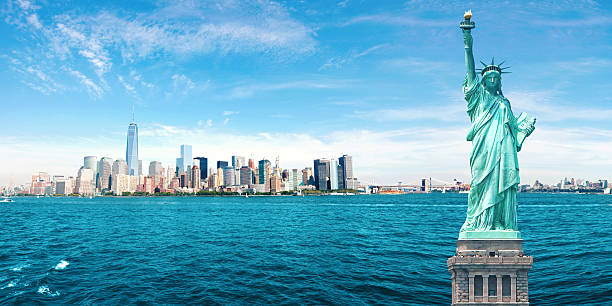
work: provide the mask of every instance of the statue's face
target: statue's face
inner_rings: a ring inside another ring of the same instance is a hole
[[[484,84],[487,89],[490,90],[497,90],[499,87],[501,80],[500,75],[497,73],[490,73],[488,74],[487,74],[484,80]]]

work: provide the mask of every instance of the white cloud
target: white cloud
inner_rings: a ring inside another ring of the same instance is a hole
[[[596,16],[588,16],[583,18],[579,18],[547,19],[536,19],[531,21],[534,25],[556,27],[567,27],[568,24],[570,24],[574,27],[585,27],[604,26],[612,24],[612,18],[608,15],[603,15],[599,16],[595,15]]]
[[[314,51],[315,43],[312,30],[290,17],[286,10],[280,5],[268,2],[253,1],[220,8],[207,4],[197,5],[189,11],[184,8],[190,3],[162,7],[154,13],[143,15],[128,15],[120,16],[104,10],[96,15],[75,16],[67,14],[54,17],[60,21],[47,33],[56,44],[62,42],[70,48],[76,49],[89,59],[96,58],[98,62],[91,61],[95,65],[109,65],[107,54],[112,50],[120,51],[125,61],[132,61],[162,54],[179,55],[199,55],[213,53],[225,54],[230,52],[243,53],[262,52],[268,54],[307,54]],[[251,7],[257,10],[258,14],[247,14],[244,10]],[[58,52],[63,53],[66,49],[60,48]]]
[[[214,122],[210,119],[209,118],[206,122],[206,127],[212,127],[213,123]]]
[[[85,85],[86,88],[90,96],[95,99],[98,99],[102,97],[104,93],[104,90],[90,79],[82,73],[78,71],[70,69],[68,69],[69,73],[75,77],[79,80],[81,84]]]
[[[239,114],[239,111],[237,111],[225,110],[223,113],[224,116],[229,116]]]
[[[429,120],[451,122],[463,122],[467,119],[465,103],[460,102],[446,105],[423,107],[413,107],[409,106],[400,108],[383,108],[374,110],[360,111],[355,111],[353,115],[359,118],[385,122],[388,121],[404,121]]]
[[[81,15],[70,9],[59,15],[37,15],[39,7],[28,0],[9,1],[8,8],[2,12],[6,22],[24,31],[35,40],[35,47],[21,50],[25,58],[33,58],[40,63],[45,62],[51,71],[59,70],[51,64],[85,72],[84,68],[79,66],[79,59],[87,60],[97,75],[99,84],[108,91],[105,75],[111,71],[114,63],[123,66],[138,61],[168,57],[180,60],[212,54],[224,56],[229,53],[248,54],[271,58],[276,61],[285,61],[312,54],[316,49],[315,31],[292,17],[287,8],[276,2],[254,0],[250,1],[164,2],[157,3],[158,7],[145,14],[127,11],[117,13],[106,10]],[[189,81],[183,78],[177,81],[183,81],[182,94],[190,91]],[[153,88],[153,84],[146,82],[137,76],[142,86]],[[209,81],[195,86],[205,88],[210,85]],[[86,86],[91,90],[91,83],[85,82]],[[26,79],[25,83],[34,83]]]
[[[195,84],[189,77],[183,74],[175,74],[170,78],[172,78],[174,91],[179,92],[184,95],[190,94],[188,93],[197,86]]]
[[[337,57],[331,58],[324,64],[318,70],[325,70],[331,68],[339,68],[347,64],[351,63],[355,60],[359,58],[367,55],[374,52],[379,49],[384,48],[388,46],[388,44],[379,44],[360,52],[351,51],[348,55],[341,57]]]
[[[269,83],[258,83],[247,85],[239,85],[231,89],[227,97],[235,99],[247,98],[255,95],[258,93],[263,92],[293,89],[335,89],[348,87],[357,82],[353,80],[349,80],[327,79],[323,77],[321,77],[311,80],[303,80],[287,82]]]
[[[377,14],[367,15],[353,17],[341,25],[346,26],[362,23],[371,23],[386,24],[398,26],[423,27],[449,27],[455,25],[456,21],[448,19],[444,20],[427,19],[406,15]]]
[[[612,60],[604,58],[596,58],[592,57],[590,58],[582,58],[571,61],[563,61],[555,63],[554,65],[565,73],[570,72],[574,73],[583,74],[591,73],[597,71],[608,71],[612,66]]]
[[[9,67],[15,72],[21,76],[21,82],[30,88],[46,95],[63,91],[64,87],[59,84],[48,74],[42,71],[44,68],[37,65],[33,65],[31,60],[27,59],[27,63],[15,58],[7,56],[0,56],[7,59],[9,63]]]
[[[129,93],[135,96],[137,96],[137,93],[135,87],[131,85],[126,81],[125,81],[123,77],[119,75],[118,78],[119,81]]]
[[[231,118],[225,118],[223,122],[224,125],[227,125],[229,123],[230,119]]]
[[[179,145],[184,143],[193,144],[193,152],[206,152],[211,160],[226,160],[232,155],[241,154],[258,159],[280,155],[282,168],[301,168],[312,165],[312,159],[324,157],[338,157],[344,154],[353,155],[356,176],[363,182],[394,183],[398,181],[415,183],[421,178],[430,176],[447,181],[454,179],[469,180],[469,158],[471,144],[464,140],[468,127],[427,128],[423,127],[380,131],[361,129],[339,131],[317,136],[306,133],[231,133],[206,127],[190,128],[157,124],[150,125],[142,124],[139,128],[141,144],[139,154],[144,161],[157,160],[171,164],[178,155]],[[577,129],[560,128],[543,125],[537,127],[533,135],[528,139],[519,155],[522,183],[532,183],[536,178],[552,184],[565,176],[590,179],[599,179],[612,171],[612,129]],[[35,171],[47,171],[53,174],[75,175],[84,155],[121,157],[124,153],[123,130],[117,130],[118,137],[97,139],[78,138],[68,144],[62,138],[46,137],[42,143],[39,137],[24,138],[0,137],[0,145],[8,150],[0,150],[0,158],[6,161],[7,168],[0,173],[0,180],[7,181],[11,174],[24,182]],[[34,149],[44,147],[44,152]],[[83,149],[74,151],[75,146]]]
[[[505,95],[510,101],[515,115],[518,116],[520,112],[524,111],[538,118],[542,121],[549,122],[556,122],[570,120],[584,120],[591,121],[595,120],[608,121],[612,118],[612,109],[606,109],[590,107],[580,101],[575,101],[573,105],[568,105],[564,103],[560,103],[562,93],[551,90],[543,90],[539,91],[527,90],[517,90],[505,93]]]
[[[31,14],[26,17],[27,22],[36,28],[37,29],[41,29],[42,27],[42,25],[39,19],[37,14]]]

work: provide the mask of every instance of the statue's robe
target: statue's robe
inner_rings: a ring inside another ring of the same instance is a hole
[[[496,95],[490,94],[476,77],[470,84],[466,76],[463,88],[467,104],[467,112],[470,118],[472,125],[467,137],[467,141],[472,141],[472,149],[470,159],[471,173],[472,177],[468,202],[467,218],[460,231],[513,230],[517,230],[517,222],[516,215],[517,205],[516,194],[519,181],[519,171],[517,155],[517,142],[516,137],[518,130],[516,119],[513,115],[509,101],[502,94]]]

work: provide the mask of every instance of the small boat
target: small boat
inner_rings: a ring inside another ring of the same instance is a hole
[[[13,202],[15,202],[9,197],[3,197],[1,201],[0,199],[0,202],[4,203]]]

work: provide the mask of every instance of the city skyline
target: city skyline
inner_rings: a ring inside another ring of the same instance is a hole
[[[135,106],[138,122],[139,160],[173,163],[179,144],[191,143],[194,156],[207,156],[210,164],[237,154],[274,160],[279,154],[288,168],[299,168],[312,159],[336,157],[351,151],[361,183],[417,182],[424,177],[470,181],[467,159],[471,145],[464,140],[469,125],[461,92],[463,58],[461,37],[455,31],[459,13],[471,7],[478,23],[475,39],[492,42],[478,50],[477,59],[489,60],[493,55],[511,65],[513,74],[504,76],[504,94],[510,99],[515,115],[526,110],[538,118],[537,132],[526,141],[530,144],[520,153],[521,183],[533,184],[536,179],[552,184],[564,177],[609,180],[612,176],[612,128],[608,122],[612,112],[607,71],[612,65],[610,53],[611,5],[605,2],[544,2],[480,3],[446,2],[366,3],[353,1],[294,3],[275,2],[145,3],[49,3],[22,0],[5,2],[1,8],[0,85],[3,95],[3,125],[0,184],[27,182],[38,171],[75,176],[85,155],[118,158],[125,155],[125,127]],[[498,35],[503,29],[513,28],[513,35]]]
[[[50,174],[44,171],[33,174],[30,183],[0,186],[0,194],[64,195],[77,194],[81,196],[113,195],[117,196],[134,194],[165,194],[240,193],[299,194],[303,191],[310,192],[350,191],[354,192],[361,188],[366,193],[367,187],[360,186],[358,179],[354,177],[352,156],[346,154],[337,159],[315,159],[313,168],[294,169],[282,168],[280,164],[280,156],[276,157],[274,167],[268,159],[259,160],[257,168],[252,157],[247,160],[244,156],[231,155],[231,167],[227,161],[217,160],[217,168],[208,168],[208,157],[193,157],[191,144],[180,144],[180,157],[176,158],[176,164],[169,164],[164,168],[162,163],[156,160],[150,161],[147,174],[143,169],[143,161],[138,159],[138,130],[132,110],[132,122],[127,126],[126,159],[118,159],[113,161],[111,157],[101,157],[99,163],[96,156],[85,156],[76,176],[70,175]]]

